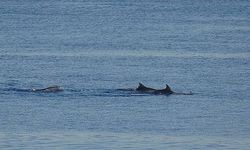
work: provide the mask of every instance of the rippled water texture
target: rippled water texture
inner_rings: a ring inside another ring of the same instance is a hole
[[[193,0],[185,2],[181,1],[121,1],[117,0],[103,1],[56,0],[46,1],[30,1],[0,0],[0,149],[129,149],[250,149],[250,104],[249,100],[250,80],[250,49],[249,45],[250,37],[250,1],[199,1]],[[140,82],[153,88],[162,89],[167,83],[175,92],[186,93],[192,92],[194,95],[155,95],[139,93],[134,90]],[[65,91],[54,93],[32,92],[33,88],[44,88],[53,85],[58,85]]]

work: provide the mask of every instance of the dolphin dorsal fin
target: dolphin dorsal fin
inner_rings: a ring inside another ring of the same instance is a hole
[[[169,86],[166,84],[166,88],[164,89],[168,89],[171,90]]]
[[[138,90],[145,88],[145,86],[141,83],[139,83],[139,86],[135,89]]]
[[[139,87],[146,87],[141,83],[139,83]]]
[[[172,92],[171,88],[166,84],[166,88],[165,89]]]

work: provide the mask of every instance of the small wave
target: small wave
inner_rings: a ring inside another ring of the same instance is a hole
[[[23,57],[27,56],[27,57],[31,56],[35,56],[60,57],[110,57],[167,57],[186,58],[215,58],[220,59],[235,58],[239,58],[246,59],[250,58],[250,53],[246,52],[238,53],[216,53],[218,52],[212,53],[191,52],[184,52],[164,51],[151,50],[143,51],[134,51],[130,50],[124,51],[102,51],[98,50],[100,51],[94,51],[74,52],[76,53],[68,52],[63,53],[55,52],[34,52],[14,53],[10,53],[0,54],[0,57],[13,56],[23,56]]]

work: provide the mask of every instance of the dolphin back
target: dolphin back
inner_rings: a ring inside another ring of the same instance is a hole
[[[135,89],[138,91],[147,93],[151,94],[164,95],[164,94],[167,95],[174,93],[168,85],[166,83],[166,88],[164,89],[156,89],[148,87],[147,87],[141,83],[139,83],[139,86]]]
[[[54,85],[52,86],[50,86],[46,88],[40,89],[32,89],[33,92],[59,92],[64,91],[59,87],[61,86]]]
[[[154,91],[155,89],[148,87],[147,87],[141,83],[139,83],[139,86],[135,89],[138,91]]]

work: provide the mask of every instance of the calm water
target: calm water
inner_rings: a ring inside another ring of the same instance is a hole
[[[250,145],[250,51],[250,1],[245,1],[173,1],[146,1],[134,0],[87,1],[73,0],[30,1],[0,0],[0,149],[129,149],[248,149]],[[195,95],[178,95],[162,96],[137,94],[116,89],[137,88],[138,82],[157,88],[164,88],[166,83],[170,85],[175,92],[188,92],[192,91]],[[39,93],[25,92],[26,89],[46,87],[50,85],[59,85],[65,90],[60,93]]]

